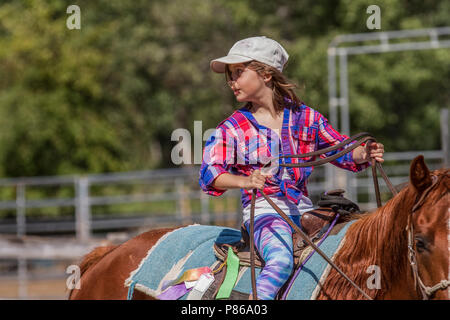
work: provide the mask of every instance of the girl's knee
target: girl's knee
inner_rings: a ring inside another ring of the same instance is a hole
[[[290,255],[286,255],[282,257],[279,256],[272,259],[269,259],[265,264],[265,268],[273,271],[279,274],[287,275],[288,278],[290,274],[291,274],[294,268],[294,260],[292,254]]]
[[[291,256],[290,254],[289,259],[280,261],[278,263],[279,266],[285,270],[292,271],[294,267],[294,260],[292,254]]]

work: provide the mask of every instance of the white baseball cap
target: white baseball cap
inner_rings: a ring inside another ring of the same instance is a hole
[[[243,63],[255,60],[266,64],[275,68],[281,72],[289,57],[289,56],[285,49],[276,41],[264,36],[260,36],[258,37],[252,37],[241,40],[234,44],[228,53],[228,55],[211,61],[210,66],[213,71],[219,73],[224,73],[226,64],[232,64]]]

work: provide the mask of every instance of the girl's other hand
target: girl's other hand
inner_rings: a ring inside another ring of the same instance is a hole
[[[367,152],[369,156],[369,159],[366,160],[370,161],[373,159],[377,160],[376,161],[381,163],[384,162],[383,156],[384,154],[384,145],[380,143],[372,142],[368,145],[367,146]]]
[[[266,174],[261,173],[261,170],[257,169],[252,172],[250,176],[248,176],[246,180],[246,184],[243,189],[252,189],[256,188],[261,189],[263,188],[266,180],[267,179],[272,177],[272,175]]]

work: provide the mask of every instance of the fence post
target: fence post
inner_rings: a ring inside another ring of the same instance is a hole
[[[22,257],[18,258],[18,295],[19,299],[27,299],[28,297],[28,282],[27,265],[27,261],[25,257]]]
[[[76,236],[78,241],[85,243],[90,240],[91,226],[91,216],[89,198],[89,182],[88,177],[79,177],[76,181],[75,189],[76,191]]]
[[[204,224],[210,224],[211,222],[209,207],[209,196],[201,190],[200,189],[200,193],[201,211],[201,223]]]
[[[449,168],[450,164],[450,149],[449,128],[449,109],[447,108],[442,108],[440,114],[440,121],[441,121],[440,125],[441,129],[441,140],[444,166]]]
[[[175,182],[176,188],[176,192],[178,196],[177,206],[177,210],[179,215],[179,219],[182,225],[183,224],[192,223],[192,218],[190,212],[190,205],[189,200],[187,196],[185,188],[184,179],[182,178],[176,178]]]
[[[347,191],[346,189],[347,194],[346,195],[348,198],[356,203],[358,202],[357,185],[356,173],[354,172],[348,172],[347,170],[346,175],[346,181]]]
[[[333,183],[334,169],[332,165],[328,163],[328,164],[325,165],[325,179],[324,186],[325,190],[323,191],[328,191],[333,189]]]
[[[18,183],[16,187],[16,218],[17,230],[16,228],[17,237],[21,237],[25,236],[26,232],[26,197],[25,184],[23,183]]]
[[[242,223],[243,217],[243,208],[241,198],[241,193],[240,191],[236,191],[236,201],[237,205],[236,220],[236,228],[239,229],[240,229]]]

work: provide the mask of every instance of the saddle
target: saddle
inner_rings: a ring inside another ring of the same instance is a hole
[[[359,206],[343,196],[344,190],[340,189],[336,189],[323,193],[318,203],[319,208],[306,212],[302,216],[300,220],[301,228],[313,242],[320,240],[338,214],[340,215],[337,224],[353,213],[360,213]],[[229,246],[239,258],[240,265],[249,267],[251,265],[250,254],[250,238],[246,228],[242,223],[241,228],[242,238],[237,242],[229,244],[214,243],[214,251],[219,260],[226,261]],[[298,266],[304,251],[308,246],[304,240],[296,233],[293,233],[293,247],[294,265]],[[257,249],[255,248],[256,257],[255,262],[255,266],[260,268],[264,267],[265,263]]]
[[[313,241],[317,240],[326,231],[333,220],[336,216],[336,212],[333,211],[332,208],[318,208],[303,214],[301,221],[302,228]],[[214,243],[214,251],[219,260],[224,261],[227,259],[228,249],[230,246],[239,259],[240,265],[250,267],[251,263],[250,256],[250,238],[247,230],[244,224],[241,224],[241,230],[242,238],[238,242],[230,244],[224,244]],[[297,265],[303,252],[307,245],[301,237],[297,233],[293,233],[293,248],[294,264]],[[255,247],[256,258],[255,261],[255,266],[260,268],[264,267],[265,264],[263,259]]]

